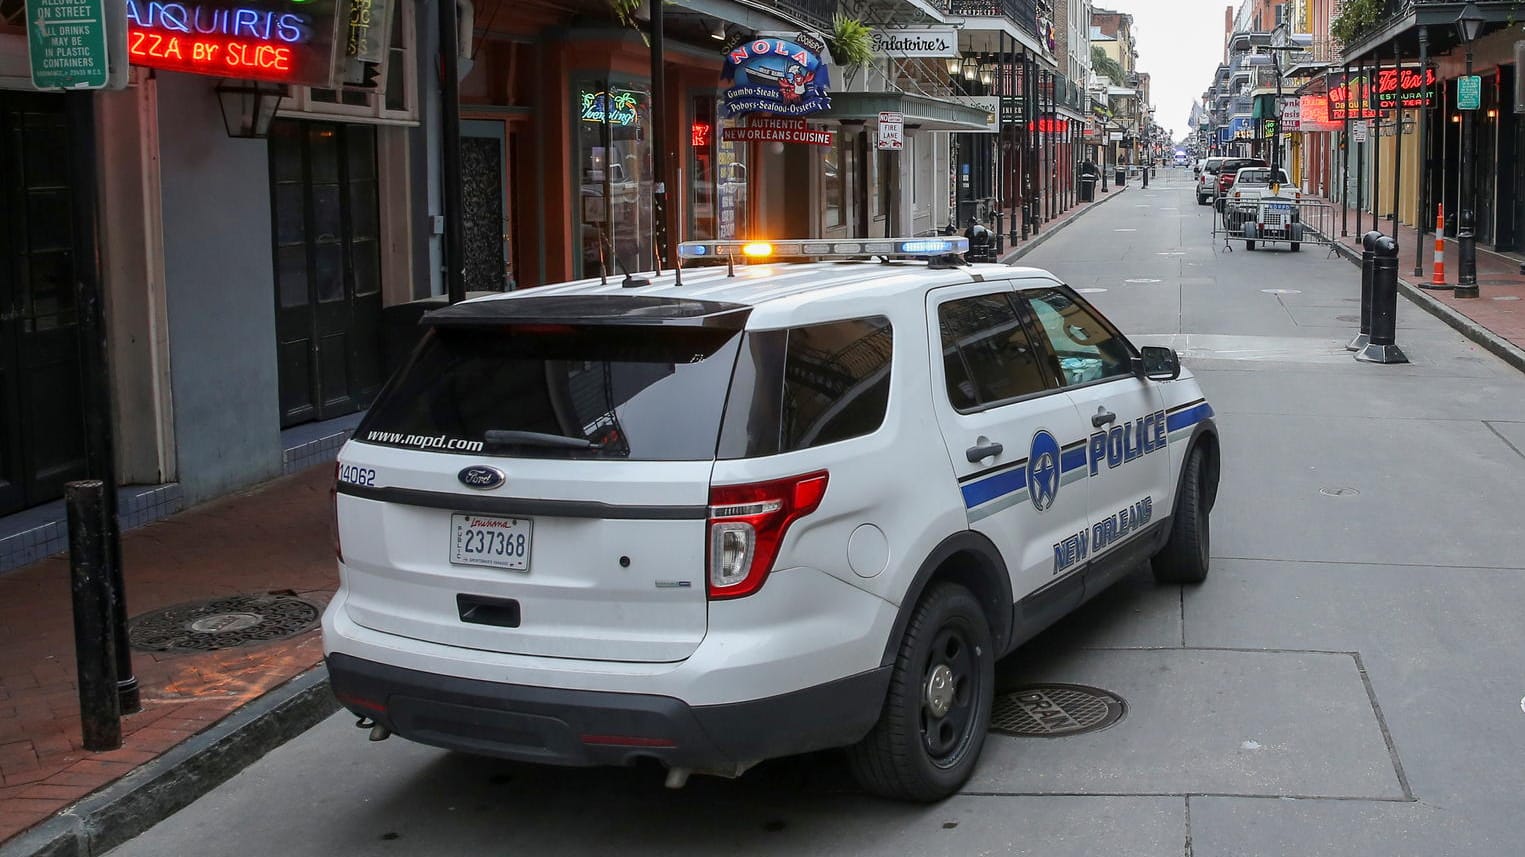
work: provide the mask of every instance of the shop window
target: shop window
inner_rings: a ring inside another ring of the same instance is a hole
[[[653,241],[652,174],[650,143],[650,90],[643,84],[583,82],[574,92],[575,141],[580,178],[575,212],[580,237],[579,268],[580,276],[620,275],[621,271],[651,270]]]
[[[399,1],[392,16],[392,29],[387,57],[379,77],[385,85],[372,88],[343,85],[337,88],[292,86],[281,106],[280,114],[331,117],[346,120],[409,124],[418,122],[416,63],[417,47],[416,4]]]
[[[718,117],[717,98],[713,95],[701,95],[693,98],[693,118],[689,134],[688,196],[685,202],[687,209],[685,240],[711,240],[744,238],[748,236],[748,144],[722,140],[724,128],[741,125],[739,120],[722,120]]]
[[[824,203],[824,217],[823,224],[825,228],[842,227],[845,223],[846,213],[846,204],[847,172],[851,169],[849,144],[846,134],[839,131],[832,146],[827,149],[823,160],[822,187]]]

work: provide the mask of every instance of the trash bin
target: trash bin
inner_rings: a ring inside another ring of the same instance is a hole
[[[1120,166],[1115,171],[1114,181],[1119,186],[1123,186],[1126,182],[1126,172],[1124,167]]]
[[[1090,202],[1094,201],[1094,194],[1097,177],[1092,175],[1083,175],[1079,177],[1079,200],[1082,202]]]

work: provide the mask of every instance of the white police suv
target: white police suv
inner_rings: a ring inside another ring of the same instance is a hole
[[[1200,583],[1208,572],[1208,535],[1221,455],[1212,410],[1169,348],[1137,348],[1072,290],[1042,269],[963,264],[964,238],[682,244],[689,269],[620,282],[580,281],[469,301],[427,314],[422,344],[385,389],[340,455],[335,502],[341,585],[322,620],[327,663],[336,696],[378,739],[394,733],[428,745],[561,766],[661,762],[676,787],[693,772],[735,776],[765,758],[843,746],[862,786],[877,794],[925,802],[953,794],[972,773],[989,725],[995,661],[1147,560],[1164,583]],[[692,268],[694,259],[751,262]]]

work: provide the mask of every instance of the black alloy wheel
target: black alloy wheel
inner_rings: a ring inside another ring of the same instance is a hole
[[[848,749],[848,760],[855,778],[866,791],[888,798],[920,802],[938,801],[955,793],[971,776],[987,735],[993,698],[995,653],[988,623],[980,604],[967,588],[953,583],[934,582],[917,605],[900,644],[880,720],[858,744]]]

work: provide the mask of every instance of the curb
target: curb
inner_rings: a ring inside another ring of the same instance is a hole
[[[95,857],[129,840],[193,802],[273,750],[340,709],[329,689],[325,667],[319,665],[247,704],[219,722],[8,842],[0,847],[0,857]]]
[[[1399,291],[1412,302],[1439,319],[1478,345],[1518,370],[1525,372],[1525,351],[1443,302],[1436,299],[1419,287],[1400,277],[1398,281]],[[1333,245],[1339,254],[1359,267],[1361,263],[1361,254],[1352,247],[1337,242]]]
[[[1133,186],[1126,184],[1123,188],[1110,191],[1108,197],[1091,203],[1088,208],[1053,224],[1023,245],[1007,252],[1004,256],[999,259],[1000,264],[1011,265],[1047,241],[1050,236],[1063,229],[1092,210],[1120,196]]]

